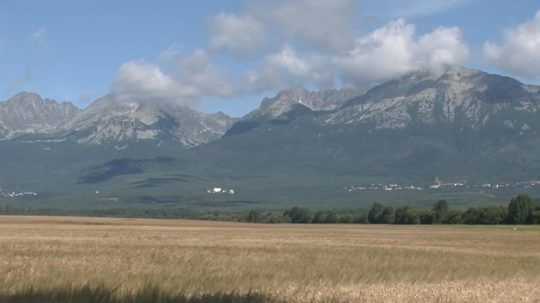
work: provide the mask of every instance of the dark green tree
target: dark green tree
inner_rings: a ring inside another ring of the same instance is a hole
[[[540,224],[540,209],[537,208],[533,213],[533,217],[532,222],[533,220],[532,224]]]
[[[412,209],[408,207],[401,207],[403,208],[398,208],[395,213],[395,224],[420,224],[420,219],[418,213]]]
[[[247,218],[247,222],[253,223],[257,223],[261,221],[261,214],[259,211],[255,210],[252,210],[248,213]]]
[[[352,215],[347,214],[339,216],[339,223],[348,224],[350,224],[354,222],[354,219]]]
[[[461,224],[463,223],[462,218],[463,212],[458,210],[451,210],[448,212],[447,219],[444,223],[447,224]]]
[[[531,198],[528,195],[522,194],[512,199],[508,207],[508,223],[513,224],[531,224],[533,220],[534,205]]]
[[[475,224],[479,224],[480,219],[479,221],[480,214],[479,210],[475,208],[470,208],[462,214],[462,223],[465,224],[473,225]]]
[[[479,213],[478,220],[477,224],[490,225],[496,225],[505,223],[506,220],[508,215],[507,209],[506,209],[502,207],[490,207],[486,208],[483,208],[479,209]]]
[[[395,220],[395,213],[394,208],[390,207],[385,207],[381,215],[381,217],[378,221],[383,224],[393,224]]]
[[[317,211],[313,217],[312,223],[318,224],[322,224],[326,223],[326,216],[327,216],[326,212],[322,211]]]
[[[338,223],[339,219],[338,215],[333,211],[328,211],[326,214],[326,218],[325,220],[327,224],[333,224]]]
[[[353,223],[360,224],[367,224],[369,223],[367,215],[364,212],[353,217]]]
[[[304,208],[296,207],[294,207],[284,212],[284,216],[289,217],[291,223],[300,223],[302,224],[311,223],[312,219],[311,213],[308,209]]]
[[[420,224],[426,225],[430,225],[434,223],[434,215],[433,211],[429,210],[423,210],[419,212],[418,213],[420,221]]]
[[[382,205],[378,203],[374,203],[369,211],[368,216],[368,222],[371,224],[378,224],[382,223],[379,221],[381,220],[384,209],[383,205]]]
[[[448,215],[449,208],[448,206],[448,202],[445,200],[440,200],[434,205],[433,210],[433,223],[439,224],[444,222],[446,219]]]

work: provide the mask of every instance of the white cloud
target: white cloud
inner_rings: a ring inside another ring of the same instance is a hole
[[[469,52],[461,30],[455,27],[442,27],[423,35],[417,35],[415,26],[399,19],[359,38],[355,33],[354,20],[358,15],[357,0],[280,0],[270,1],[254,0],[247,9],[237,14],[222,13],[211,19],[208,50],[199,50],[188,56],[184,56],[174,49],[166,51],[160,58],[159,64],[150,64],[143,62],[130,62],[121,68],[118,78],[113,86],[114,91],[127,95],[170,100],[190,103],[206,97],[229,97],[301,86],[312,88],[330,88],[337,84],[358,85],[382,81],[419,69],[437,69],[446,65],[462,64],[466,62]],[[213,58],[227,63],[230,55],[243,59],[245,64],[234,65],[226,75],[214,63]],[[452,0],[446,4],[436,1],[440,5],[455,5],[467,0]],[[416,4],[428,2],[413,0]]]
[[[501,43],[486,42],[484,46],[484,53],[488,60],[499,68],[503,70],[525,78],[534,79],[540,78],[540,10],[533,20],[519,25],[516,28],[507,30],[504,35],[503,39]]]
[[[298,86],[313,86],[321,88],[331,87],[340,82],[351,85],[363,85],[374,82],[382,81],[421,69],[428,69],[437,71],[448,65],[459,65],[465,63],[469,54],[469,50],[463,39],[462,31],[458,28],[439,28],[422,36],[418,36],[414,25],[406,23],[402,18],[384,26],[365,36],[359,37],[348,52],[299,52],[290,46],[286,46],[279,52],[266,56],[264,63],[259,70],[250,73],[247,81],[255,90],[276,89]]]
[[[215,96],[226,97],[234,94],[234,89],[229,77],[221,73],[216,66],[211,63],[211,59],[208,53],[204,50],[198,50],[188,57],[179,57],[177,60],[176,76],[183,85],[197,88],[197,94],[199,97],[206,96]]]
[[[205,51],[196,51],[188,57],[179,57],[175,59],[174,68],[167,71],[159,65],[142,61],[132,61],[125,64],[120,67],[118,74],[112,86],[112,93],[120,100],[135,100],[143,102],[171,102],[191,106],[198,102],[200,98],[210,96],[228,96],[232,95],[233,89],[226,79],[216,69],[210,62],[208,55]]]
[[[357,39],[355,47],[345,55],[337,56],[335,61],[343,76],[344,81],[350,83],[362,83],[385,80],[409,72],[420,69],[438,69],[445,65],[463,64],[467,59],[469,51],[464,41],[461,30],[457,28],[440,28],[421,37],[417,37],[414,25],[406,23],[402,18],[384,26],[364,37]]]
[[[265,35],[264,24],[252,16],[249,15],[241,16],[230,14],[221,13],[212,19],[210,28],[211,32],[210,47],[213,49],[229,51],[231,53],[240,55],[251,54],[260,49],[265,44]]]
[[[262,67],[259,71],[251,72],[248,77],[248,82],[253,90],[259,91],[261,90],[280,89],[299,86],[314,85],[320,87],[334,86],[335,77],[333,70],[328,64],[328,58],[320,55],[306,55],[300,56],[291,46],[285,46],[281,51],[267,56],[264,60]]]
[[[172,100],[191,100],[196,96],[197,92],[194,87],[186,87],[177,82],[171,77],[167,75],[156,65],[140,61],[132,61],[122,65],[119,70],[117,77],[113,84],[112,91],[115,95],[125,99],[150,100],[157,100],[161,101]]]
[[[348,51],[332,51],[315,48],[305,48],[301,51],[292,45],[286,44],[277,52],[268,54],[258,60],[253,68],[242,76],[231,74],[224,74],[212,63],[211,52],[198,50],[188,56],[183,56],[175,51],[167,51],[166,55],[161,56],[161,65],[142,62],[129,62],[120,69],[118,77],[113,86],[113,92],[130,98],[164,100],[191,104],[204,97],[227,97],[299,86],[325,88],[333,87],[338,83],[358,85],[382,81],[420,69],[428,69],[437,70],[447,65],[464,64],[470,54],[459,28],[440,28],[421,36],[416,34],[415,26],[399,19],[353,41]],[[234,81],[239,78],[244,81]]]
[[[418,65],[430,68],[438,68],[445,65],[451,65],[462,64],[466,62],[469,56],[469,50],[464,41],[461,29],[454,27],[449,28],[441,27],[434,31],[421,37],[417,44],[417,48],[419,60]]]
[[[252,13],[267,24],[280,31],[283,36],[305,42],[318,48],[334,50],[339,49],[343,49],[349,47],[352,40],[353,23],[354,19],[358,12],[357,6],[358,0],[277,0],[265,2],[259,1],[256,6],[252,9]]]

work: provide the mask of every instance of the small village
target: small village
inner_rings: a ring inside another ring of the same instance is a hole
[[[14,199],[18,198],[33,197],[37,197],[38,195],[38,193],[34,192],[4,192],[0,191],[0,197]]]
[[[215,187],[213,188],[207,189],[207,193],[209,194],[216,195],[234,195],[236,194],[236,190],[232,189],[228,189],[220,187]]]
[[[392,183],[393,184],[380,184],[358,185],[353,185],[345,188],[346,191],[350,193],[359,192],[389,192],[412,191],[449,191],[456,192],[468,190],[500,191],[513,190],[529,190],[537,188],[540,188],[540,180],[521,181],[510,183],[491,183],[473,184],[465,181],[455,182],[443,182],[437,178],[433,184],[427,184],[420,185],[408,184],[408,185]]]

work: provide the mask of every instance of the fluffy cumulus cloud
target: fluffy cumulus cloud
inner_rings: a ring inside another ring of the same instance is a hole
[[[299,55],[296,50],[289,46],[285,46],[282,50],[274,54],[270,54],[265,58],[261,68],[248,74],[248,83],[252,91],[261,91],[294,86],[302,86],[308,84],[320,87],[329,87],[334,85],[335,78],[333,70],[329,63],[328,58],[320,55]]]
[[[171,102],[190,106],[197,102],[200,98],[210,96],[229,96],[233,94],[233,89],[227,80],[225,76],[221,75],[211,63],[207,52],[198,50],[186,57],[179,56],[174,58],[174,62],[169,62],[173,67],[166,70],[159,65],[142,61],[131,61],[121,66],[112,87],[112,93],[120,100],[137,100],[143,102]]]
[[[253,16],[248,15],[240,16],[233,14],[222,13],[212,18],[210,28],[211,33],[210,43],[210,47],[215,50],[224,50],[239,55],[253,54],[265,45],[265,31],[264,24]]]
[[[462,30],[457,27],[449,27],[451,28],[440,27],[434,31],[423,36],[419,40],[417,45],[419,54],[418,55],[420,61],[417,65],[429,68],[438,68],[445,65],[456,65],[463,64],[467,61],[469,54],[469,50],[464,40]]]
[[[519,25],[516,28],[507,30],[504,35],[502,42],[498,43],[487,42],[484,46],[484,52],[488,60],[499,68],[503,70],[525,78],[536,79],[540,79],[540,10],[533,20]]]
[[[141,99],[181,99],[192,98],[195,94],[195,89],[192,87],[181,87],[174,79],[167,75],[156,65],[140,61],[133,61],[123,64],[120,68],[116,79],[113,84],[112,91],[117,96]]]
[[[211,61],[211,59],[207,51],[203,50],[197,50],[192,55],[185,57],[180,56],[176,61],[176,76],[181,84],[196,88],[197,96],[206,96],[227,97],[232,96],[235,92],[230,78],[217,68]]]
[[[207,50],[198,50],[186,56],[173,51],[163,56],[166,62],[152,63],[141,61],[130,62],[121,67],[112,90],[118,95],[148,99],[172,100],[189,104],[206,97],[227,97],[278,90],[297,86],[327,88],[338,84],[363,85],[388,79],[419,69],[439,69],[447,65],[465,64],[469,51],[460,28],[442,27],[425,34],[418,34],[414,25],[400,19],[391,22],[367,34],[359,35],[355,28],[355,20],[359,13],[356,0],[280,0],[270,1],[254,0],[245,10],[235,13],[220,13],[211,19]],[[495,52],[504,53],[502,46]],[[231,55],[240,60],[229,60]],[[463,0],[454,0],[452,5]]]
[[[439,69],[447,65],[463,64],[467,59],[469,51],[464,41],[461,30],[457,28],[439,28],[432,32],[419,37],[416,34],[415,26],[401,19],[390,23],[357,40],[354,48],[344,55],[337,57],[335,61],[339,69],[342,73],[345,81],[354,84],[385,80],[409,72],[419,69]]]

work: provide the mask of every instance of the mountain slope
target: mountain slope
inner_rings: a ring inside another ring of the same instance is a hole
[[[376,86],[363,95],[349,101],[336,110],[329,112],[301,111],[302,115],[294,115],[284,123],[278,123],[274,120],[259,122],[256,127],[246,128],[241,131],[231,132],[223,139],[197,149],[199,159],[205,163],[218,163],[226,171],[251,171],[270,170],[284,174],[300,173],[331,176],[346,175],[379,179],[410,180],[416,179],[431,180],[436,176],[472,179],[518,179],[535,178],[540,175],[540,96],[538,87],[525,85],[513,79],[458,67],[451,67],[443,73],[417,72]]]

